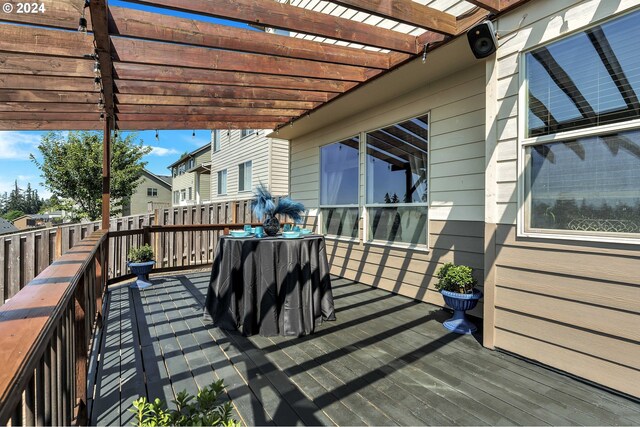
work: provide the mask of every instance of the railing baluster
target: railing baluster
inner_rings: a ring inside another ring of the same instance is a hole
[[[88,318],[86,315],[87,302],[86,287],[88,284],[86,273],[79,283],[76,289],[74,301],[74,326],[73,330],[74,338],[72,342],[74,349],[73,353],[75,361],[74,378],[75,389],[74,396],[74,402],[76,402],[76,412],[75,417],[77,425],[87,425],[86,400],[87,376],[87,354],[88,350],[87,331],[91,330],[91,326],[87,326]]]
[[[31,378],[28,382],[23,395],[24,403],[24,426],[31,426],[35,425],[35,395],[34,391],[35,387],[35,379],[33,373]]]
[[[49,341],[44,353],[43,360],[44,364],[43,369],[43,375],[44,387],[43,394],[44,404],[43,409],[44,421],[44,425],[52,425],[52,398],[51,387],[52,389],[51,374],[52,370],[51,349],[53,346],[54,337],[49,340]]]
[[[36,419],[35,426],[44,426],[44,407],[45,403],[44,386],[44,357],[42,357],[39,362],[36,368],[34,376],[35,378],[35,421]]]
[[[20,400],[16,405],[12,413],[10,420],[10,425],[13,426],[21,426],[22,424],[22,416],[23,410],[22,399],[20,399]]]

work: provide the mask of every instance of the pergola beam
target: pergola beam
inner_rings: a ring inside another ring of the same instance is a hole
[[[100,109],[97,104],[75,103],[40,103],[36,102],[32,103],[26,102],[0,102],[0,112],[44,112],[67,113],[84,113],[91,112],[98,113]],[[98,116],[94,115],[94,119]]]
[[[382,71],[376,69],[347,65],[323,63],[306,60],[277,57],[214,49],[148,41],[118,37],[112,37],[114,59],[121,62],[197,68],[205,69],[247,72],[293,76],[321,78],[362,82]]]
[[[149,122],[157,121],[162,122],[177,122],[192,123],[196,125],[208,122],[227,122],[231,123],[252,121],[257,122],[266,122],[271,123],[276,122],[283,123],[291,120],[291,116],[255,116],[251,114],[247,115],[229,114],[186,115],[170,114],[143,114],[145,113],[136,114],[116,113],[117,122],[132,122],[136,121]],[[2,119],[4,113],[0,113],[0,119]]]
[[[182,121],[174,122],[161,122],[153,121],[149,122],[139,121],[127,122],[121,121],[117,121],[117,129],[122,130],[175,130],[194,129],[194,124]],[[254,121],[248,122],[226,122],[228,121],[218,122],[213,121],[209,122],[199,122],[198,125],[200,129],[274,129],[280,122],[258,122]]]
[[[263,74],[228,71],[198,69],[181,67],[141,64],[115,62],[115,78],[123,80],[140,80],[160,82],[225,85],[304,90],[321,91],[341,93],[353,87],[358,83],[338,80]]]
[[[79,18],[81,17],[84,5],[84,0],[38,0],[35,4],[40,5],[44,8],[45,12],[31,13],[16,13],[16,10],[12,13],[0,13],[0,21],[59,28],[77,30],[79,23]],[[88,22],[87,28],[91,31],[91,20],[88,13],[84,14]]]
[[[305,59],[322,62],[385,69],[390,67],[388,54],[311,41],[282,35],[267,33],[160,14],[117,7],[110,7],[109,32],[113,35],[205,47],[292,58]]]
[[[93,78],[87,77],[62,77],[58,76],[54,79],[47,79],[40,76],[26,75],[0,74],[0,86],[4,89],[17,89],[51,91],[88,92],[95,92],[96,103],[99,97],[98,93],[95,88],[95,83]]]
[[[180,96],[194,96],[214,98],[269,100],[309,101],[324,102],[328,101],[334,94],[326,92],[310,91],[303,91],[284,89],[259,88],[232,86],[154,82],[142,81],[116,80],[116,89],[118,93],[125,94],[134,94]]]
[[[332,0],[332,2],[346,7],[372,14],[433,31],[441,34],[450,35],[456,34],[456,17],[452,15],[430,7],[422,5],[411,0],[390,0],[382,1],[360,0]]]
[[[108,32],[108,13],[106,0],[91,0],[89,8],[93,27],[93,34],[100,68],[103,91],[103,96],[105,111],[107,118],[113,116],[114,108],[114,90],[112,73],[113,69],[110,39]]]
[[[84,121],[80,121],[64,120],[66,121],[57,120],[49,122],[40,120],[33,121],[23,120],[0,120],[0,130],[32,130],[36,131],[41,130],[98,130],[102,128],[102,123],[98,120]]]
[[[93,61],[86,59],[50,57],[44,57],[26,54],[10,53],[2,53],[2,61],[0,61],[0,73],[5,74],[15,74],[72,77],[88,77],[92,75],[93,71]]]
[[[285,100],[243,99],[221,98],[214,98],[199,96],[170,96],[158,95],[136,94],[116,94],[116,99],[118,107],[123,105],[180,106],[238,107],[251,108],[294,108],[307,110],[315,108],[321,104],[321,102],[315,101]],[[0,100],[2,100],[2,93],[0,90]]]
[[[407,53],[416,54],[419,50],[415,44],[415,37],[398,32],[306,9],[270,0],[218,0],[214,1],[200,0],[192,0],[187,2],[179,0],[133,0],[133,2],[150,6],[162,7],[189,13],[194,13],[253,24],[261,25],[319,36]]]
[[[472,4],[488,11],[492,13],[496,13],[500,12],[501,9],[500,0],[465,0]]]
[[[56,56],[78,58],[84,58],[84,55],[93,53],[94,49],[91,36],[86,35],[82,33],[8,24],[1,24],[2,37],[0,39],[0,52],[11,52],[21,54],[27,54],[47,56]]]
[[[165,106],[133,105],[117,105],[117,112],[121,116],[124,114],[150,114],[173,115],[183,115],[187,116],[194,115],[212,115],[216,114],[225,115],[254,116],[257,118],[261,116],[285,116],[290,118],[299,116],[306,111],[302,109],[269,109],[251,108],[229,107],[190,106]],[[2,105],[0,105],[0,110],[2,109]]]
[[[18,90],[0,89],[0,102],[38,103],[57,103],[61,104],[68,103],[80,103],[97,105],[97,100],[96,93],[84,92],[67,92],[58,90],[46,91],[22,90]]]

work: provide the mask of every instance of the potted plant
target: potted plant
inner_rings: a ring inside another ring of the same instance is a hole
[[[302,223],[302,215],[305,209],[304,205],[287,197],[280,198],[277,204],[270,192],[263,184],[259,184],[256,188],[254,199],[252,201],[252,208],[254,213],[259,221],[263,221],[263,227],[266,234],[270,236],[275,236],[278,232],[280,228],[280,223],[277,214],[288,216],[297,224]]]
[[[153,250],[149,244],[146,244],[137,248],[133,248],[129,251],[128,258],[128,265],[132,273],[137,275],[137,280],[131,287],[143,289],[151,285],[148,276],[152,269],[155,263]]]
[[[474,288],[477,282],[472,276],[472,269],[467,266],[450,263],[446,263],[438,270],[437,275],[439,280],[436,285],[436,288],[443,296],[445,303],[455,311],[453,317],[443,323],[444,327],[454,332],[462,334],[469,334],[474,333],[478,328],[466,318],[465,311],[473,309],[477,304],[478,300],[482,297],[482,292]]]

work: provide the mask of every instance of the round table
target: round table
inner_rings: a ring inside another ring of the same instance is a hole
[[[324,236],[310,235],[295,239],[286,239],[279,236],[259,238],[254,237],[238,238],[221,236],[214,261],[204,311],[205,319],[224,329],[238,329],[245,335],[259,334],[266,336],[280,335],[295,336],[310,334],[325,320],[335,320],[334,306]]]

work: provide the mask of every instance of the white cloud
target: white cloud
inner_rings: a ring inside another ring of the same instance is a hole
[[[10,131],[0,131],[0,159],[9,159],[28,160],[31,153],[36,154],[37,148],[41,138],[41,133]]]
[[[149,155],[163,156],[167,156],[172,155],[181,154],[181,151],[172,148],[168,149],[163,147],[153,146],[149,146],[152,150],[150,154]]]

